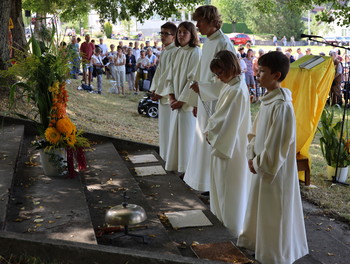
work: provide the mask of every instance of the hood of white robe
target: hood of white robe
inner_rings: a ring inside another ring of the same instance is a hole
[[[292,94],[290,90],[286,88],[277,88],[279,89],[274,89],[274,90],[266,94],[262,97],[260,99],[263,104],[270,104],[278,100],[281,100],[287,102],[291,102],[292,100]]]

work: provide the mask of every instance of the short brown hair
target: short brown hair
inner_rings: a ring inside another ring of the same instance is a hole
[[[177,27],[174,23],[170,22],[167,22],[161,26],[161,29],[166,29],[171,30],[169,31],[173,34],[176,34]]]
[[[177,38],[178,36],[178,31],[180,27],[183,27],[190,32],[191,36],[191,37],[190,41],[188,45],[191,47],[193,47],[200,46],[198,37],[197,32],[195,25],[191,22],[186,21],[181,23],[180,23],[177,29],[176,34],[175,40],[175,44],[177,47],[181,46]]]
[[[192,16],[194,21],[197,21],[202,19],[206,21],[207,23],[211,24],[217,28],[218,29],[220,29],[222,25],[221,15],[220,15],[218,10],[215,6],[211,5],[204,5],[199,7],[198,7],[195,11]]]
[[[240,62],[236,55],[232,52],[228,50],[222,50],[217,53],[214,57],[210,64],[210,70],[212,71],[216,69],[220,69],[224,71],[225,75],[228,72],[233,73],[234,76],[237,76],[241,74],[241,71]]]
[[[289,70],[290,64],[289,58],[282,53],[277,51],[272,51],[274,52],[270,52],[263,55],[259,58],[258,63],[259,66],[263,66],[269,68],[272,74],[277,72],[281,72],[281,76],[278,80],[278,82],[282,82],[285,78]]]

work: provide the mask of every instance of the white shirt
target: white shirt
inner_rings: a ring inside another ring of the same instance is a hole
[[[141,69],[145,69],[147,65],[148,67],[150,64],[150,62],[148,58],[147,57],[143,58],[139,57],[141,58],[137,59],[137,61],[136,65],[140,64],[138,63],[142,64],[140,66]]]
[[[97,45],[101,48],[102,52],[101,51],[102,58],[104,58],[108,51],[107,45],[103,43],[104,44],[101,44]]]

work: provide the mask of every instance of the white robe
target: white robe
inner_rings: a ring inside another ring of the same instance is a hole
[[[213,112],[215,108],[215,103],[223,86],[223,83],[219,81],[210,70],[210,64],[216,53],[222,50],[229,50],[235,53],[234,47],[228,37],[220,30],[219,30],[209,36],[202,48],[202,56],[196,74],[196,80],[198,81],[201,97],[197,101],[197,115],[194,142],[191,151],[189,163],[185,174],[184,181],[191,187],[196,190],[203,191],[209,191],[210,187],[210,172],[209,168],[210,162],[210,156],[211,148],[207,143],[203,132],[207,124],[208,116],[205,107]],[[202,98],[205,101],[207,106],[204,106],[201,100]]]
[[[208,120],[208,124],[205,131],[212,148],[210,170],[211,177],[210,194],[210,209],[217,217],[233,234],[236,238],[242,231],[244,218],[248,199],[250,184],[250,180],[248,173],[247,159],[245,153],[248,144],[247,135],[250,129],[251,122],[250,109],[250,96],[245,82],[239,76],[234,78],[227,84],[222,89],[217,102],[214,114]]]
[[[252,181],[246,216],[245,217],[243,232],[238,239],[238,245],[255,251],[255,258],[263,264],[289,264],[309,253],[306,237],[296,162],[295,120],[291,97],[291,93],[288,89],[282,88],[274,90],[260,98],[262,104],[253,126],[252,132],[249,136],[250,140],[247,155],[248,159],[253,159],[254,168],[257,174],[251,174]]]
[[[168,96],[164,93],[165,83],[168,72],[173,60],[173,57],[178,49],[173,42],[164,48],[166,49],[161,53],[159,61],[152,83],[150,90],[155,92],[157,94],[163,96],[159,101],[158,121],[159,135],[159,153],[162,159],[166,161],[166,156],[169,139],[169,123],[171,110],[169,104]]]
[[[193,90],[189,89],[190,83],[194,80],[195,74],[199,61],[201,52],[198,47],[189,47],[188,45],[178,49],[174,56],[172,67],[168,74],[167,81],[168,94],[174,94],[176,100],[184,102],[181,108],[171,111],[169,127],[169,142],[166,157],[165,169],[171,171],[185,172],[188,163],[190,150],[193,142],[195,119],[192,114],[191,98],[197,98]]]

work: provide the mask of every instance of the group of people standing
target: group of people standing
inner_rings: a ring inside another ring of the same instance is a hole
[[[283,46],[287,46],[288,42],[287,44],[287,40],[286,36],[283,36],[281,39],[281,41],[283,45]],[[295,40],[294,36],[291,36],[290,39],[290,46],[295,46],[296,42],[295,44]],[[278,44],[278,40],[276,35],[274,35],[272,40],[274,45],[277,46]]]
[[[254,251],[256,259],[262,263],[290,264],[308,253],[296,164],[295,133],[295,121],[290,90],[280,87],[280,83],[285,77],[289,69],[289,59],[281,52],[271,52],[261,56],[258,61],[257,80],[268,92],[260,99],[262,103],[258,116],[251,127],[250,104],[250,95],[247,85],[242,77],[241,63],[229,38],[220,30],[222,22],[216,6],[206,5],[196,9],[192,17],[200,33],[208,38],[201,51],[195,26],[192,22],[182,22],[178,27],[170,21],[161,26],[161,39],[164,46],[151,88],[153,100],[159,100],[159,135],[160,155],[165,161],[165,170],[176,171],[191,188],[203,192],[209,191],[210,199],[210,209],[238,240],[238,245]]]
[[[79,72],[81,58],[83,73],[83,83],[88,87],[92,87],[91,82],[95,76],[97,80],[97,93],[102,94],[102,75],[105,71],[107,78],[111,80],[114,84],[108,92],[125,95],[125,89],[124,84],[127,79],[129,90],[137,94],[139,90],[139,83],[150,86],[158,63],[158,59],[162,48],[157,46],[157,41],[152,48],[147,40],[146,45],[142,44],[140,46],[138,41],[129,43],[129,46],[124,46],[121,40],[116,48],[114,44],[110,44],[109,51],[107,45],[103,42],[103,38],[99,39],[100,44],[96,44],[90,39],[90,35],[86,33],[84,42],[79,46],[76,42],[76,38],[72,36],[72,44],[70,44],[76,55],[72,57],[71,65],[73,77]],[[141,78],[143,82],[139,82]]]

